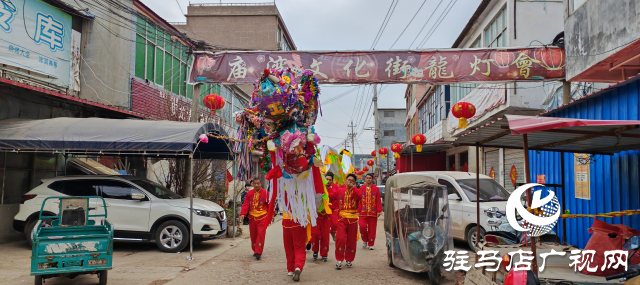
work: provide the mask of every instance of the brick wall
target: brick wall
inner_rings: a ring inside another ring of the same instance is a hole
[[[189,121],[191,114],[191,100],[185,97],[176,95],[157,86],[156,84],[134,77],[132,80],[132,111],[143,114],[148,118],[154,120],[162,120]]]

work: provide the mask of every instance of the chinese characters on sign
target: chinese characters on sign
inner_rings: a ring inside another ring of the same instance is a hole
[[[377,82],[382,83],[438,83],[528,80],[559,79],[564,78],[564,57],[552,57],[553,61],[543,56],[552,52],[564,55],[564,51],[556,48],[534,47],[530,48],[508,49],[493,49],[417,51],[307,52],[267,52],[245,51],[212,53],[200,52],[195,54],[196,58],[190,82],[239,84],[237,83],[253,83],[260,78],[265,68],[279,71],[288,68],[298,71],[308,70],[317,75],[321,83],[329,83],[340,84]]]
[[[622,250],[616,250],[606,251],[604,254],[605,263],[600,267],[590,265],[593,263],[596,252],[593,250],[582,250],[576,249],[569,252],[569,258],[572,262],[567,266],[572,268],[576,271],[581,271],[585,268],[590,272],[603,271],[607,269],[623,267],[626,272],[627,268],[628,251]],[[497,271],[503,260],[498,250],[488,250],[484,251],[478,251],[478,262],[472,266],[469,263],[468,251],[444,251],[445,257],[443,262],[443,266],[446,271],[457,270],[469,271],[472,267],[479,268],[485,267],[485,270],[491,272]],[[503,264],[508,272],[512,268],[516,271],[527,270],[531,270],[531,264],[534,258],[532,251],[525,251],[521,249],[517,251],[509,252],[509,264]],[[547,258],[553,256],[564,256],[568,253],[563,251],[559,252],[552,249],[551,251],[539,254],[539,260],[543,260],[539,270],[541,272],[545,269]],[[515,262],[515,256],[518,256],[517,262]]]
[[[589,166],[590,158],[589,154],[574,154],[574,158],[575,162],[574,164],[575,178],[575,198],[580,199],[590,200],[589,170]]]
[[[38,80],[46,81],[51,84],[65,88],[70,86],[70,81],[76,76],[71,73],[71,41],[72,33],[71,24],[72,20],[70,15],[40,0],[10,0],[12,1],[2,1],[0,8],[0,63],[20,68],[20,70],[27,70],[34,73],[25,73],[26,77],[38,74]],[[74,86],[72,90],[79,91]]]

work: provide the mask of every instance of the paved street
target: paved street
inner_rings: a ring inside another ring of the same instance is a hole
[[[109,284],[149,284],[156,285],[165,284],[170,285],[219,284],[223,283],[234,284],[248,284],[260,282],[264,284],[281,284],[293,281],[286,274],[286,263],[282,241],[282,228],[279,220],[267,229],[266,244],[262,260],[257,261],[253,258],[248,239],[248,229],[245,225],[243,236],[235,240],[225,239],[206,242],[195,247],[194,255],[197,259],[187,262],[188,251],[179,254],[161,253],[150,243],[116,243],[114,251],[114,267],[109,273]],[[429,283],[427,275],[411,273],[387,266],[384,242],[383,217],[378,220],[376,249],[372,251],[359,248],[352,268],[344,268],[339,271],[334,268],[335,261],[333,253],[334,243],[332,242],[328,262],[312,261],[312,252],[308,251],[308,258],[299,283],[314,284],[395,284]],[[29,275],[30,249],[25,241],[0,245],[0,250],[4,257],[0,261],[0,285],[9,284],[29,284],[33,282],[33,277]],[[86,275],[70,280],[66,278],[56,278],[47,280],[46,284],[97,284],[98,280],[94,275]],[[454,284],[454,279],[449,276],[441,280],[441,284]]]

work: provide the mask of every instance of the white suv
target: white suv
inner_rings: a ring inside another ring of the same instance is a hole
[[[189,199],[180,196],[160,185],[145,179],[126,176],[67,176],[44,180],[42,184],[23,195],[18,213],[14,218],[13,226],[15,230],[25,233],[27,240],[31,243],[33,229],[38,219],[39,213],[45,198],[55,196],[102,196],[106,202],[106,208],[109,220],[114,226],[114,239],[130,241],[149,241],[154,240],[161,251],[168,252],[179,252],[188,245],[189,237]],[[217,238],[226,235],[226,215],[224,209],[215,203],[205,200],[193,198],[193,216],[194,242]],[[49,199],[43,209],[43,216],[55,216],[58,211],[58,201],[54,199]],[[98,214],[103,214],[105,209],[99,199],[90,199],[90,210]]]

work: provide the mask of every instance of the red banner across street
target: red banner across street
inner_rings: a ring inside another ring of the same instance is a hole
[[[189,83],[220,83],[224,84],[253,83],[260,78],[265,68],[280,70],[287,68],[312,71],[321,82],[327,84],[394,83],[438,83],[442,84],[460,82],[497,82],[563,79],[565,75],[564,69],[565,61],[564,50],[553,47],[531,47],[527,48],[493,49],[455,49],[412,51],[337,51],[321,52],[294,51],[286,52],[248,51],[209,53],[196,53]]]

